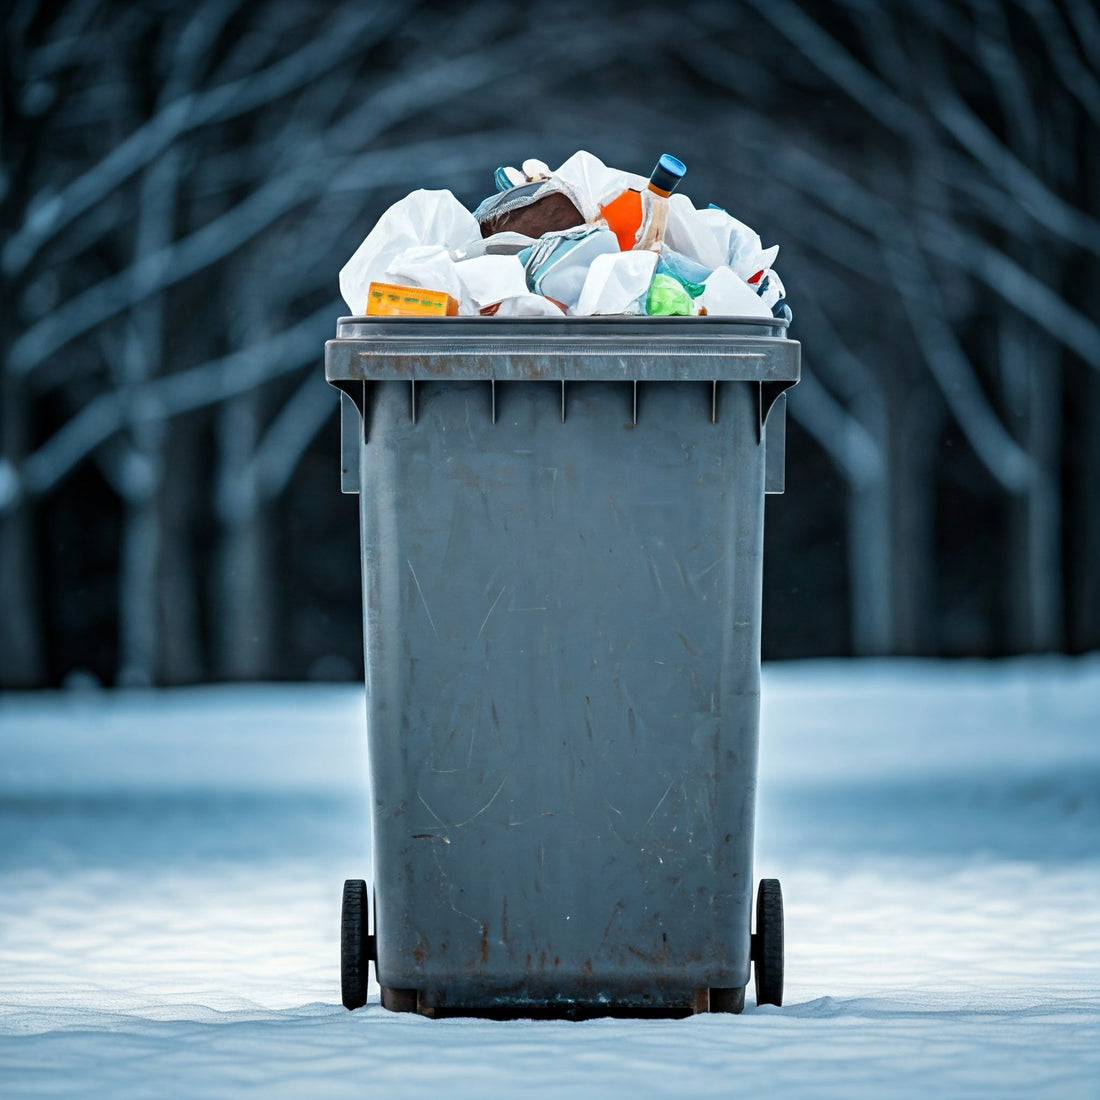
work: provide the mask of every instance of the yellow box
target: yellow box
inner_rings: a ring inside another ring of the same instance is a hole
[[[457,316],[458,302],[446,292],[422,288],[372,282],[369,287],[365,315],[412,316]]]

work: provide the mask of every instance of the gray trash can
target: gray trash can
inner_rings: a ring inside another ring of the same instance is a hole
[[[373,898],[362,880],[345,884],[342,933],[342,991],[348,1008],[365,1003],[368,962],[374,961],[385,1007],[431,1015],[666,1015],[739,1010],[755,959],[758,1001],[782,1001],[782,905],[777,881],[766,880],[757,896],[757,933],[751,927],[758,728],[764,494],[783,491],[785,390],[799,379],[799,344],[785,338],[786,322],[707,318],[409,319],[343,318],[326,349],[326,379],[342,390],[342,488],[360,494]]]

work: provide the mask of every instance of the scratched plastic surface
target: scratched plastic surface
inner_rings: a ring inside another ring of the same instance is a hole
[[[751,383],[663,382],[634,387],[628,383],[576,382],[511,382],[496,385],[493,404],[483,382],[418,383],[414,419],[407,382],[372,383],[359,471],[366,617],[368,738],[379,981],[387,987],[418,990],[422,1009],[593,1006],[690,1012],[708,988],[741,987],[748,979],[759,692],[759,652],[765,448],[760,440],[758,387]]]

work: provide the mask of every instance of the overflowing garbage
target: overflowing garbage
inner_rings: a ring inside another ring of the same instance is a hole
[[[687,169],[669,153],[661,156],[649,178],[611,168],[587,151],[578,151],[553,172],[540,160],[526,160],[520,169],[502,166],[493,174],[497,191],[471,212],[448,190],[416,190],[389,208],[340,272],[341,294],[354,315],[539,317],[628,315],[792,318],[782,282],[773,267],[779,246],[764,248],[757,233],[715,204],[699,210],[677,188]]]

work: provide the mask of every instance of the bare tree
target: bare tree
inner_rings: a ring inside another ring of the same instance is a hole
[[[944,496],[960,492],[1002,521],[995,616],[1010,649],[1047,649],[1100,627],[1064,597],[1098,558],[1096,526],[1071,524],[1061,486],[1095,483],[1095,452],[1062,434],[1065,407],[1082,394],[1095,403],[1100,327],[1093,291],[1100,252],[1100,211],[1085,163],[1100,125],[1100,18],[1080,0],[955,0],[951,3],[773,0],[668,5],[539,3],[520,11],[501,0],[323,4],[318,0],[213,0],[154,8],[91,0],[48,6],[19,0],[4,18],[2,201],[3,363],[0,369],[0,683],[35,685],[58,675],[40,624],[58,578],[38,574],[45,509],[64,496],[73,475],[95,468],[119,504],[116,681],[134,683],[271,675],[285,631],[277,598],[279,509],[336,405],[318,378],[320,348],[340,311],[334,275],[387,202],[418,185],[481,193],[495,164],[589,146],[610,162],[643,170],[656,142],[690,159],[692,195],[716,198],[780,244],[807,372],[790,405],[795,419],[848,486],[841,518],[851,634],[839,647],[858,653],[959,651],[980,644],[952,623],[944,558]],[[967,456],[944,448],[958,437]]]

